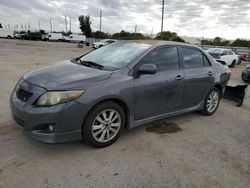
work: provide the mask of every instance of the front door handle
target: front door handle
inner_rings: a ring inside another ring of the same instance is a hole
[[[210,70],[208,73],[209,76],[212,76],[213,74],[212,70],[211,72]]]
[[[177,75],[175,79],[179,81],[179,80],[183,80],[183,77],[181,75]]]

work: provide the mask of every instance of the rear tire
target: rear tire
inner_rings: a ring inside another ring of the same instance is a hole
[[[217,87],[212,87],[214,88],[210,89],[205,99],[204,105],[202,110],[201,111],[202,114],[205,115],[211,115],[215,113],[219,105],[221,97],[221,93],[220,93],[219,89],[215,88]]]
[[[235,66],[236,62],[236,60],[233,60],[230,66],[228,67],[233,68]]]
[[[84,142],[92,146],[97,147],[105,147],[110,145],[114,143],[119,137],[125,125],[125,115],[124,111],[121,106],[113,102],[109,101],[108,101],[100,104],[99,104],[91,110],[87,116],[82,129],[82,137]]]

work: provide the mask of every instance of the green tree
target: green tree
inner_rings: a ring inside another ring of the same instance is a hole
[[[97,32],[93,32],[92,34],[94,38],[98,38],[101,39],[110,38],[111,36],[107,33],[101,32],[103,31],[95,31]]]
[[[72,34],[72,32],[70,31],[66,32],[62,31],[62,35],[64,36],[68,36]]]
[[[127,32],[123,30],[119,33],[114,33],[112,36],[112,38],[116,39],[125,40],[138,40],[149,39],[151,38],[143,35],[144,34],[138,33],[133,33]]]
[[[157,34],[156,39],[162,40],[173,41],[181,42],[185,42],[185,40],[184,40],[180,37],[176,34],[178,33],[167,31],[163,31],[161,34],[161,32]]]
[[[232,46],[241,47],[250,47],[250,40],[242,39],[237,39],[231,43]]]
[[[90,17],[89,15],[85,16],[84,15],[80,15],[78,18],[81,31],[83,31],[81,32],[87,36],[85,37],[91,37],[92,35],[92,31],[91,27],[92,21],[91,23]]]
[[[208,45],[223,46],[229,46],[230,44],[230,40],[226,40],[222,38],[218,37],[213,38],[215,39],[209,40],[205,39],[201,40],[201,44],[204,45]]]

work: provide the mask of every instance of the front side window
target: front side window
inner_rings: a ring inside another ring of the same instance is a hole
[[[154,64],[157,66],[157,70],[159,71],[174,70],[179,68],[179,62],[177,48],[175,47],[165,47],[158,49],[151,52],[146,56],[143,58],[142,62],[145,64]]]
[[[227,51],[226,50],[222,50],[224,51],[221,53],[221,56],[223,56],[227,55]]]
[[[228,55],[233,55],[233,52],[230,50],[228,50]]]
[[[182,47],[181,50],[182,48],[182,52],[184,67],[187,68],[196,68],[203,67],[203,56],[201,52],[195,49],[190,48],[186,48]]]

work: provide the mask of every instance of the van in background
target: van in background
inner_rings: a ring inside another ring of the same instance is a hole
[[[0,38],[8,38],[9,39],[14,38],[14,30],[9,29],[5,28],[0,28]]]

